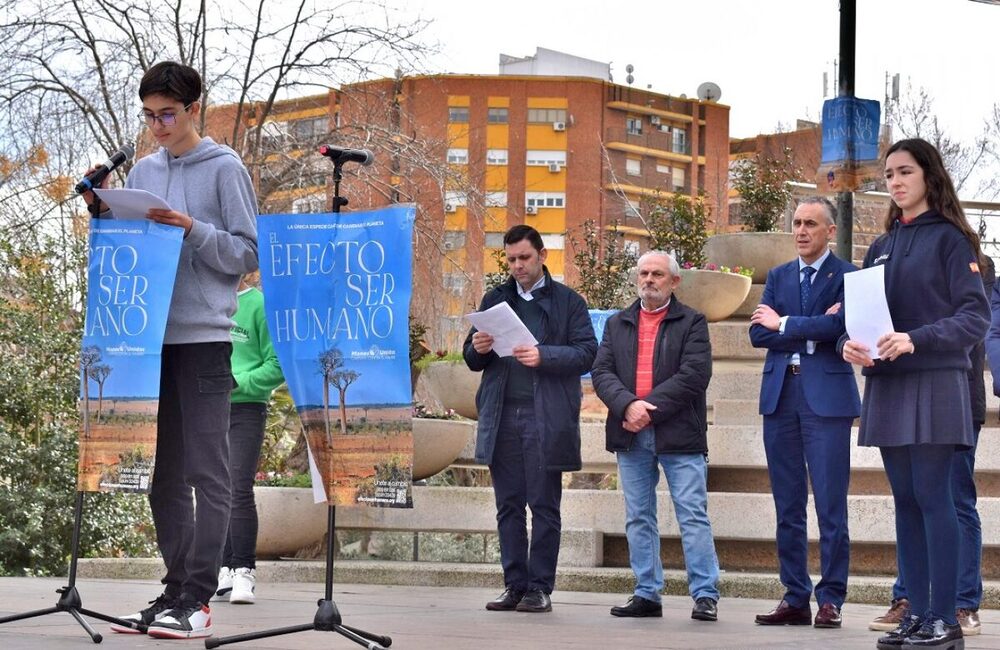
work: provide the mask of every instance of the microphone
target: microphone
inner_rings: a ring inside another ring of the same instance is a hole
[[[374,155],[371,151],[364,149],[352,149],[336,147],[331,145],[322,145],[318,148],[318,152],[322,155],[330,158],[335,164],[347,162],[355,162],[365,166],[371,165],[374,160]]]
[[[75,191],[80,194],[95,188],[113,171],[133,158],[135,154],[135,147],[130,143],[126,143],[115,152],[96,170],[85,176],[75,187]]]

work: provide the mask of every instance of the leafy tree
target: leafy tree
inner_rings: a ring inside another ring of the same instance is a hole
[[[736,161],[731,167],[731,176],[732,186],[740,195],[739,209],[742,222],[751,232],[770,232],[778,229],[780,219],[791,197],[791,191],[787,182],[798,180],[801,176],[800,170],[795,166],[790,149],[784,148],[780,155],[773,156],[765,153],[759,153],[752,157]]]
[[[589,307],[593,309],[611,309],[624,307],[631,297],[631,274],[637,262],[637,255],[625,245],[624,235],[619,229],[617,220],[605,231],[599,231],[593,218],[582,223],[582,241],[578,241],[570,234],[570,240],[574,250],[573,260],[579,271],[579,279],[576,288],[587,300]]]
[[[711,212],[704,193],[698,196],[693,198],[679,194],[666,195],[658,194],[647,199],[645,209],[647,230],[650,238],[650,248],[654,250],[672,251],[678,264],[689,263],[698,268],[705,263],[704,247],[708,237],[706,224]]]
[[[510,270],[504,249],[495,249],[490,252],[497,267],[497,271],[484,274],[484,293],[502,285],[509,278]]]
[[[87,372],[88,377],[92,379],[98,384],[99,396],[97,413],[96,418],[97,422],[100,422],[103,402],[103,385],[113,369],[107,364],[92,365]]]

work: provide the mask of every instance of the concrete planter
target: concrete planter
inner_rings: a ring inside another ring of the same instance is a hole
[[[754,268],[752,283],[764,285],[769,269],[794,259],[797,255],[793,234],[784,232],[745,232],[743,233],[719,234],[708,238],[705,247],[706,261],[717,265],[750,267]]]
[[[475,434],[476,422],[469,420],[451,420],[427,418],[414,418],[412,422],[413,432],[413,481],[421,480],[434,475],[447,468],[459,455]]]
[[[292,555],[299,550],[323,540],[327,527],[327,505],[325,501],[317,504],[313,502],[312,488],[300,488],[255,486],[254,491],[259,523],[257,542],[257,558],[262,559],[275,559],[279,557]]]
[[[681,269],[682,282],[675,292],[680,301],[704,314],[709,322],[724,320],[733,314],[746,298],[751,286],[751,278],[737,274],[695,269]]]
[[[423,376],[430,390],[446,409],[452,409],[461,416],[473,420],[478,419],[475,397],[481,380],[481,373],[470,371],[463,360],[455,361],[436,361],[429,364],[423,371]]]

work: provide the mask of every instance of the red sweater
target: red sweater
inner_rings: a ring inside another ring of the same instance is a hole
[[[639,313],[638,344],[638,355],[636,369],[636,394],[638,398],[643,399],[652,391],[654,351],[659,326],[667,314],[669,307],[656,312],[650,312],[640,308]]]

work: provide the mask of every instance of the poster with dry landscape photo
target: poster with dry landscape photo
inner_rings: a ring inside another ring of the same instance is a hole
[[[92,220],[90,230],[87,305],[80,365],[81,428],[77,488],[82,491],[148,492],[151,486],[155,450],[160,371],[160,355],[183,233],[182,229],[144,221]]]
[[[408,316],[411,291],[411,242],[414,207],[395,206],[379,210],[347,213],[262,215],[258,220],[259,254],[266,316],[271,337],[303,425],[309,446],[324,484],[326,499],[332,505],[365,505],[379,507],[412,507],[412,454],[411,395],[408,346]]]

